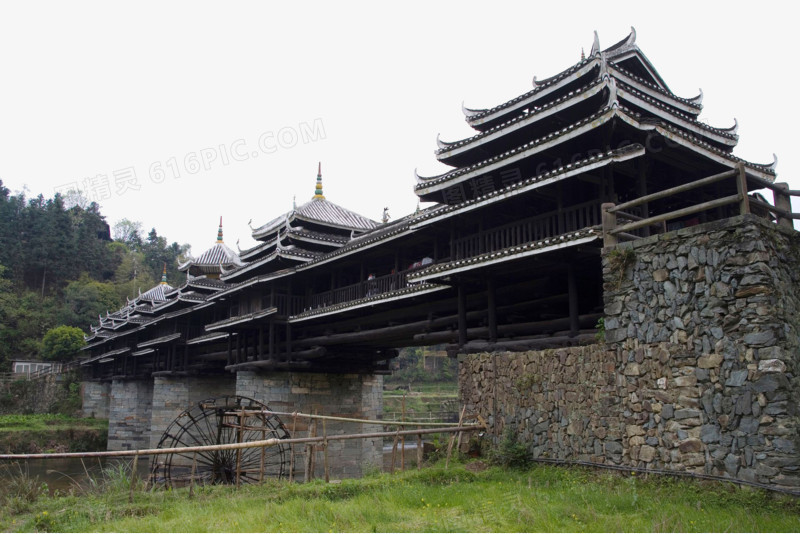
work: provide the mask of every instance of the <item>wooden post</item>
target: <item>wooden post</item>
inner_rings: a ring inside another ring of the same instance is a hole
[[[489,277],[487,281],[487,305],[488,319],[489,339],[493,342],[497,340],[497,317],[496,294],[496,282],[494,277]]]
[[[236,484],[237,490],[240,486],[241,470],[241,449],[236,449]],[[243,439],[243,434],[245,418],[245,409],[242,405],[239,420],[238,438],[237,443],[241,443]]]
[[[568,289],[568,301],[570,325],[570,337],[574,337],[578,335],[579,331],[579,311],[578,294],[576,277],[574,263],[570,262],[567,267]]]
[[[637,195],[640,197],[647,195],[646,173],[646,165],[645,161],[639,161],[639,174],[637,182]],[[649,206],[647,202],[642,204],[642,218],[649,218]],[[650,236],[650,226],[646,226],[642,229],[644,238]]]
[[[775,183],[775,189],[773,189],[773,198],[775,207],[791,213],[791,198],[788,192],[790,190],[788,183],[782,182],[780,183]],[[790,229],[793,229],[793,220],[778,214],[777,219],[778,226]]]
[[[744,163],[739,163],[737,166],[737,190],[739,197],[740,215],[750,213],[748,192],[746,178]]]
[[[603,241],[603,247],[613,246],[617,244],[619,239],[614,235],[610,231],[615,229],[617,225],[617,218],[616,213],[609,212],[608,209],[612,208],[616,205],[613,203],[603,203],[601,206]]]
[[[290,457],[289,480],[292,483],[294,478],[295,460],[295,452],[294,443],[290,443]],[[297,411],[293,415],[292,438],[296,437],[297,419]]]
[[[401,438],[401,460],[400,458],[401,471],[405,471],[405,434]],[[402,405],[401,420],[405,422],[406,416],[406,395],[404,392],[402,400]],[[400,430],[405,430],[405,426],[400,426]]]
[[[264,355],[264,329],[263,325],[259,327],[258,334],[258,354],[256,358],[258,360],[263,359]]]
[[[395,468],[397,448],[398,445],[399,435],[395,434],[393,441],[392,453],[391,458],[391,462],[390,473],[393,473]],[[399,428],[395,429],[399,431]]]
[[[467,330],[466,307],[466,291],[463,279],[459,281],[457,298],[458,314],[458,343],[461,348],[467,343]]]
[[[423,462],[423,448],[422,433],[417,434],[417,470],[420,470]],[[418,430],[421,430],[421,427],[418,426]]]
[[[448,469],[449,461],[456,436],[455,435],[451,435],[448,445],[447,451],[445,468]],[[463,419],[465,414],[466,406],[467,405],[463,406],[460,414],[458,426],[462,426]],[[459,434],[459,444],[460,442],[460,432]]]
[[[324,468],[324,472],[325,482],[328,483],[330,482],[329,469],[328,446],[327,434],[326,425],[326,420],[323,419],[322,423],[323,427],[323,452]]]
[[[197,452],[193,453],[193,459],[191,472],[190,477],[190,483],[189,496],[192,497],[193,495],[194,482],[196,471],[196,456]]]
[[[265,461],[266,447],[261,447],[260,458],[259,480],[260,484],[263,480],[265,466]],[[262,431],[261,429],[262,437],[262,441],[266,439],[266,415],[262,413],[261,415]]]
[[[138,462],[139,454],[135,455],[132,467],[130,484],[129,503],[133,503],[133,495],[136,481],[136,477],[138,468]]]

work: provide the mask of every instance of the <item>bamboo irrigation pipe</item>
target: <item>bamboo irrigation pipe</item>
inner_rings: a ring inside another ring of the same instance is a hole
[[[297,412],[281,412],[265,410],[249,410],[244,413],[248,415],[264,414],[284,416],[301,417],[312,419],[317,419],[344,422],[350,422],[366,424],[371,424],[385,426],[409,426],[413,425],[422,426],[435,426],[444,424],[444,422],[418,421],[400,421],[370,420],[332,416],[327,416],[315,414],[308,414]],[[226,415],[235,415],[241,412],[226,412]]]
[[[57,453],[7,454],[0,455],[0,460],[20,460],[58,458],[86,458],[119,457],[154,455],[229,450],[274,446],[282,444],[301,443],[321,443],[324,438],[320,436],[313,437],[281,439],[273,438],[251,442],[158,449],[148,449],[117,451]],[[328,440],[367,439],[371,438],[414,435],[419,433],[429,434],[474,431],[486,429],[484,424],[451,427],[368,433],[328,436]]]

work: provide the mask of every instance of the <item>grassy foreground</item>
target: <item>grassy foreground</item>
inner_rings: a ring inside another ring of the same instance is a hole
[[[451,466],[449,471],[439,467],[327,484],[320,482],[299,485],[275,480],[260,486],[197,488],[190,498],[188,489],[137,491],[131,504],[124,479],[111,480],[102,491],[52,498],[33,498],[27,503],[0,497],[0,531],[228,532],[269,531],[281,532],[374,531],[673,531],[696,532],[719,531],[800,531],[800,500],[732,485],[657,477],[628,476],[576,468],[539,466],[526,470],[489,469],[475,474],[461,466]]]

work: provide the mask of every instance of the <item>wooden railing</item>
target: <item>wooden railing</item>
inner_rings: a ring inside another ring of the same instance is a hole
[[[458,239],[454,241],[454,254],[456,260],[464,259],[556,236],[568,232],[599,225],[601,224],[600,202],[593,201],[542,214],[519,221],[482,231],[475,234]]]
[[[790,190],[787,183],[774,184],[765,180],[751,177],[761,188],[772,189],[774,206],[748,195],[747,180],[743,163],[739,164],[736,169],[714,175],[692,182],[644,196],[621,204],[606,203],[602,204],[602,222],[604,246],[614,246],[621,240],[631,240],[639,238],[631,232],[653,225],[663,225],[668,221],[680,218],[732,204],[739,204],[739,214],[751,213],[751,204],[776,215],[778,226],[792,229],[792,219],[800,219],[800,214],[791,212],[791,196],[800,196],[800,190]],[[660,199],[670,197],[725,180],[735,180],[737,190],[736,194],[705,202],[666,213],[643,218],[632,214],[626,211]],[[620,219],[627,220],[625,224],[619,224]]]
[[[397,273],[393,273],[364,281],[325,292],[313,295],[307,300],[307,305],[305,309],[314,309],[349,302],[403,288],[407,287],[407,273],[410,271],[402,271]]]

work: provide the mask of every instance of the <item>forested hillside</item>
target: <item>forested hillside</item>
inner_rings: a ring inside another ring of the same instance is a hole
[[[140,223],[124,219],[110,228],[96,203],[90,203],[78,196],[66,199],[58,194],[49,200],[41,196],[27,199],[23,193],[12,194],[0,180],[0,372],[8,371],[11,359],[53,358],[52,343],[42,344],[46,332],[58,326],[76,327],[88,332],[89,325],[98,321],[98,315],[117,309],[128,299],[152,287],[160,281],[164,264],[166,264],[168,281],[176,285],[186,277],[177,271],[178,262],[188,251],[188,245],[171,244],[153,229],[143,238]]]

